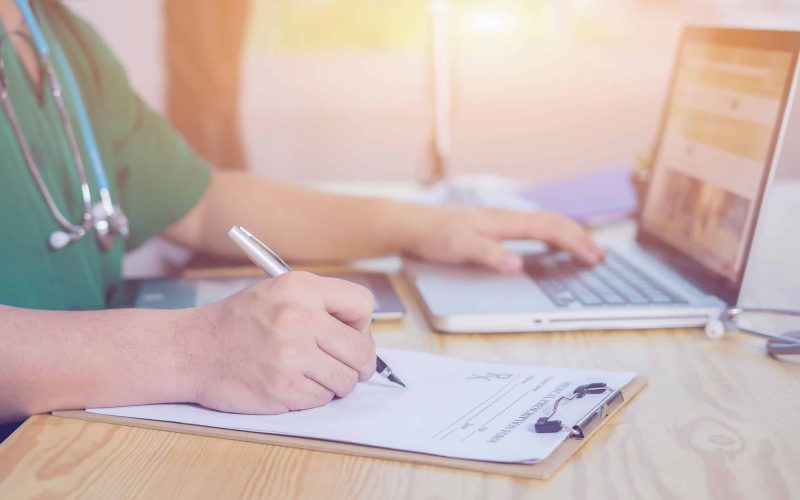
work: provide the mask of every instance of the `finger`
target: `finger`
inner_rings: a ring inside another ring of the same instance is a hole
[[[359,372],[330,355],[324,351],[320,350],[314,360],[306,369],[306,376],[334,393],[337,397],[344,397],[350,393],[355,387],[359,380]]]
[[[319,277],[317,289],[324,302],[327,312],[342,322],[360,331],[366,331],[371,323],[374,307],[374,296],[370,290],[360,285],[344,280],[335,278]]]
[[[302,376],[291,384],[291,390],[286,391],[283,400],[286,407],[293,411],[323,406],[332,400],[334,396],[334,392],[308,377]]]
[[[316,335],[317,343],[321,350],[358,372],[360,380],[366,380],[374,374],[376,367],[375,342],[369,331],[359,331],[345,324],[331,316],[326,315],[322,320],[323,324]]]
[[[482,265],[494,270],[506,273],[517,272],[521,270],[523,263],[521,257],[517,254],[503,247],[501,241],[481,236],[475,236],[466,241],[462,249],[466,262]]]
[[[496,237],[508,239],[515,238],[528,238],[537,239],[570,252],[579,259],[589,264],[595,264],[602,260],[604,254],[602,249],[596,245],[589,232],[582,226],[570,218],[556,214],[544,212],[530,213],[507,211],[498,217],[499,223],[493,225],[493,233]]]
[[[550,244],[567,251],[584,263],[593,265],[602,261],[604,254],[603,250],[596,244],[587,230],[567,217],[556,216],[557,221],[548,225],[549,231],[545,230],[546,234],[543,240]]]

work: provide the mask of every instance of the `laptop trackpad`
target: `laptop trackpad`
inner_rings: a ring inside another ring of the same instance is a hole
[[[475,268],[454,267],[423,263],[408,260],[405,264],[408,273],[433,315],[472,314],[520,314],[557,309],[557,308],[531,278],[524,274],[506,275]]]

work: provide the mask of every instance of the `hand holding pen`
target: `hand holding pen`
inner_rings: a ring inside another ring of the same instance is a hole
[[[251,261],[259,267],[271,277],[278,277],[291,271],[290,267],[272,250],[250,233],[243,228],[238,226],[233,226],[228,233],[229,237],[241,248]],[[395,375],[390,367],[379,357],[377,357],[376,372],[386,379],[403,387],[407,386]]]

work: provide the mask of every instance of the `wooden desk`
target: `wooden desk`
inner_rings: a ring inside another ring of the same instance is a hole
[[[376,327],[378,345],[429,351],[451,356],[496,361],[635,371],[649,376],[649,385],[630,406],[618,415],[551,480],[544,482],[294,449],[43,416],[31,417],[0,449],[0,498],[53,498],[73,496],[96,498],[406,498],[410,499],[475,498],[751,498],[781,499],[800,496],[800,365],[778,362],[763,355],[763,342],[739,334],[718,342],[708,340],[700,330],[546,334],[450,335],[431,333],[404,282],[395,280],[410,312],[404,323]]]

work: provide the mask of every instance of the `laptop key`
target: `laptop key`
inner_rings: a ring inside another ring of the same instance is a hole
[[[565,304],[567,304],[571,303],[575,301],[575,297],[574,296],[569,290],[563,289],[562,290],[558,292],[557,296],[560,301]]]
[[[648,303],[647,298],[641,294],[635,289],[623,281],[619,280],[610,285],[615,289],[615,291],[621,295],[629,302],[633,304],[644,304]]]
[[[663,294],[658,294],[649,297],[650,301],[655,304],[672,304],[678,302]]]
[[[623,304],[627,302],[623,296],[622,296],[613,289],[603,282],[595,278],[587,279],[582,280],[586,285],[603,303],[615,305]]]
[[[628,302],[621,296],[613,292],[609,292],[601,295],[602,300],[609,305],[624,305]]]
[[[537,279],[537,283],[550,299],[559,307],[565,307],[571,304],[573,297],[567,293],[564,287],[558,279],[544,279]]]
[[[657,304],[662,305],[687,302],[663,287],[635,266],[613,252],[609,251],[604,262],[591,268],[578,263],[565,252],[559,252],[533,257],[526,260],[526,270],[537,282],[556,305],[566,307],[577,303],[586,306],[614,305],[612,306]]]
[[[638,294],[634,295],[629,296],[631,297],[626,297],[629,302],[630,303],[636,305],[643,305],[651,303],[645,296]]]
[[[604,302],[588,288],[576,279],[567,279],[565,284],[568,288],[583,305],[602,305]]]

